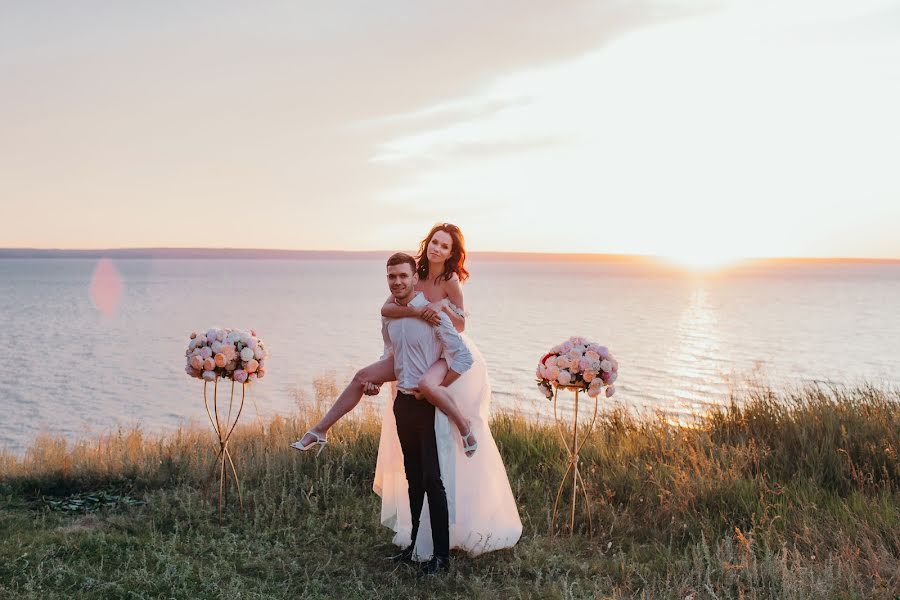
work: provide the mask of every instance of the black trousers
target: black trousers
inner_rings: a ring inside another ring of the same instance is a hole
[[[435,557],[449,558],[449,521],[447,501],[439,466],[434,427],[435,407],[424,399],[418,400],[414,396],[398,392],[393,407],[408,485],[409,498],[412,520],[412,543],[414,548],[419,530],[420,516],[426,493],[428,498],[431,526]]]

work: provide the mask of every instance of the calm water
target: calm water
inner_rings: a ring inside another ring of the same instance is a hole
[[[115,260],[125,288],[114,317],[103,316],[94,306],[87,291],[97,261],[74,259],[0,259],[0,320],[6,376],[0,379],[0,445],[20,453],[39,431],[74,437],[136,423],[153,432],[192,422],[203,424],[202,383],[183,374],[184,352],[190,331],[216,325],[256,329],[270,349],[268,376],[251,390],[250,416],[295,412],[297,389],[312,397],[312,378],[332,372],[340,382],[381,354],[379,307],[387,295],[382,259],[304,260]],[[827,264],[745,268],[725,276],[699,278],[632,265],[601,263],[519,262],[471,260],[472,279],[464,288],[469,316],[467,331],[487,359],[493,384],[495,409],[514,408],[536,416],[547,416],[549,406],[533,386],[534,366],[544,351],[570,335],[579,334],[608,345],[621,362],[616,401],[641,410],[659,408],[679,416],[726,400],[729,390],[749,376],[774,384],[811,382],[900,384],[900,264]]]

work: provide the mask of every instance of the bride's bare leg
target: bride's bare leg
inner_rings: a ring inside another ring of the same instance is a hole
[[[363,368],[356,372],[351,381],[338,397],[333,405],[322,418],[311,430],[323,437],[333,425],[356,406],[362,397],[365,384],[370,383],[380,385],[386,382],[395,380],[393,355]],[[316,438],[307,432],[300,441],[300,445],[312,443]]]
[[[445,413],[463,436],[470,432],[470,421],[461,413],[447,388],[440,385],[448,370],[447,362],[443,359],[432,365],[419,382],[419,390],[428,402]],[[467,439],[467,443],[475,443],[475,436],[470,433]]]

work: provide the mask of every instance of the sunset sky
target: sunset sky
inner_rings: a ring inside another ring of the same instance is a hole
[[[79,248],[138,247],[224,247],[355,250],[410,248],[436,220],[460,224],[472,250],[659,254],[689,261],[709,257],[823,256],[900,258],[900,1],[855,0],[587,1],[449,2],[21,2],[0,4],[0,247]]]

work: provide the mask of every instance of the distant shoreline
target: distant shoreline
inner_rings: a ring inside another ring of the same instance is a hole
[[[97,259],[101,258],[122,259],[258,259],[281,260],[346,260],[386,258],[392,250],[368,251],[297,250],[227,248],[135,248],[77,249],[0,248],[0,259]],[[486,251],[468,253],[473,258],[519,262],[542,262],[563,261],[652,264],[667,263],[667,258],[650,255],[563,253],[508,252]],[[900,258],[787,257],[783,258],[750,258],[738,260],[738,264],[900,264]]]

